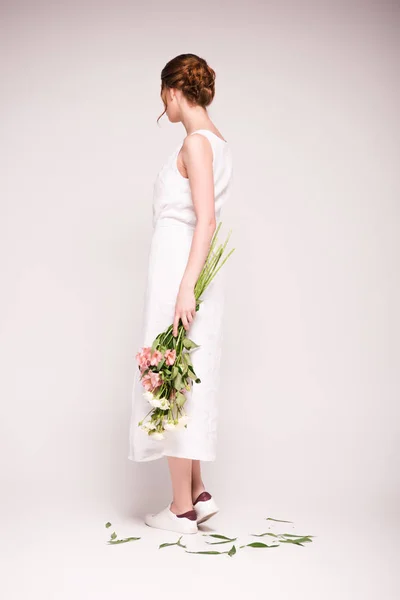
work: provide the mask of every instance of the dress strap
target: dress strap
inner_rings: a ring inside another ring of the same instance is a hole
[[[196,133],[207,132],[205,133],[210,134],[225,144],[229,143],[224,139],[219,136],[212,131],[208,129],[206,129],[202,128],[204,129],[199,129],[194,131],[190,134],[189,135]],[[207,136],[208,138],[208,135]]]

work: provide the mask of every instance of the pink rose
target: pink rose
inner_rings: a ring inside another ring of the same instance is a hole
[[[161,385],[162,381],[160,376],[159,373],[155,373],[155,372],[150,371],[144,375],[141,379],[142,384],[146,391],[152,391],[160,385]]]
[[[154,366],[157,366],[160,361],[162,360],[163,356],[163,355],[160,351],[156,350],[155,350],[152,355],[151,357],[150,364]]]
[[[172,366],[174,363],[176,359],[176,350],[174,349],[170,350],[169,348],[165,353],[165,359],[166,363],[168,366]]]
[[[145,374],[141,379],[142,384],[146,390],[146,391],[150,391],[152,390],[152,386],[151,382],[150,373]]]
[[[150,378],[153,390],[160,385],[161,385],[162,381],[159,373],[151,372],[150,373]]]
[[[141,348],[139,352],[136,355],[136,360],[141,370],[142,371],[149,367],[151,362],[151,348],[147,347],[143,348]]]

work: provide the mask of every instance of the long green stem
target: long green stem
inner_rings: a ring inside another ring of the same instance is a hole
[[[201,272],[194,287],[194,293],[196,301],[196,311],[198,310],[202,295],[208,286],[236,248],[234,248],[224,257],[224,253],[231,234],[231,229],[229,232],[225,242],[217,247],[218,234],[223,222],[219,222],[212,238],[207,256]],[[181,356],[183,348],[183,338],[187,335],[182,322],[178,326],[178,333],[175,344],[177,355]],[[159,341],[160,345],[169,347],[173,339],[173,325],[170,325],[160,336]]]
[[[219,266],[216,268],[208,279],[206,283],[205,288],[207,287],[214,278],[218,272],[228,259],[235,249],[234,247],[228,254]]]

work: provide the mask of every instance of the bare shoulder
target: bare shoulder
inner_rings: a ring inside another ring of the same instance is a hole
[[[200,133],[194,133],[187,136],[184,140],[182,148],[184,155],[189,156],[197,157],[212,156],[212,146],[210,140],[205,136]]]

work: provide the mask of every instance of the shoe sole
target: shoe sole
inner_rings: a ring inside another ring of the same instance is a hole
[[[208,499],[210,500],[199,502],[198,507],[196,504],[195,509],[198,516],[197,520],[197,524],[203,523],[215,515],[219,512],[219,508],[213,498]]]
[[[197,523],[198,525],[203,523],[207,521],[214,516],[220,511],[217,510],[215,511],[210,513],[197,520]]]
[[[198,533],[198,530],[186,531],[180,530],[164,527],[156,527],[147,523],[146,522],[146,526],[153,528],[151,529],[156,529],[166,531],[168,531],[183,535],[193,535]]]
[[[198,532],[197,526],[195,529],[191,530],[187,530],[183,531],[183,528],[181,529],[166,526],[164,527],[158,527],[144,521],[145,525],[152,528],[166,531],[170,531],[184,535],[189,534],[187,535],[199,533]]]

